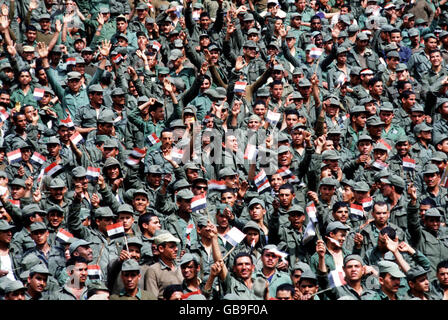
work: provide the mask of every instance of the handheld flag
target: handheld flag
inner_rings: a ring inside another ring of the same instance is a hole
[[[0,121],[2,122],[6,121],[9,117],[9,113],[8,112],[4,110],[0,110]]]
[[[45,176],[46,175],[53,177],[57,176],[64,168],[60,165],[59,165],[55,162],[52,163],[44,169]]]
[[[403,164],[403,170],[410,171],[411,171],[415,170],[416,166],[416,161],[414,159],[407,157],[405,157],[401,160],[403,160],[402,166]]]
[[[248,144],[245,151],[244,155],[244,159],[246,159],[252,162],[255,161],[256,157],[258,152],[257,153],[257,148],[255,145],[249,144]]]
[[[66,59],[66,64],[69,65],[76,65],[76,58],[74,57],[70,57]]]
[[[35,100],[39,101],[40,100],[44,97],[45,90],[42,88],[35,88],[33,92],[33,96]]]
[[[268,110],[266,118],[267,122],[269,122],[272,126],[276,126],[276,125],[279,121],[281,117],[281,113],[273,112],[275,111]]]
[[[246,88],[247,84],[247,82],[239,81],[237,81],[236,83],[235,81],[234,92],[244,92]]]
[[[317,47],[313,47],[312,49],[311,47],[310,53],[310,57],[314,59],[315,59],[319,58],[322,54],[323,53],[323,49]]]
[[[101,275],[101,269],[99,265],[89,265],[87,266],[88,270],[88,276],[90,280],[96,280],[100,279]]]
[[[68,243],[70,240],[71,239],[75,237],[72,234],[66,230],[62,228],[60,228],[56,236],[56,239],[64,243]]]
[[[370,211],[370,209],[371,209],[373,205],[373,201],[372,197],[367,197],[362,200],[362,204],[364,211]]]
[[[333,288],[342,286],[346,284],[345,278],[345,274],[343,271],[337,270],[333,270],[328,273],[329,284],[332,289]]]
[[[225,181],[211,180],[209,180],[208,183],[208,189],[209,191],[216,190],[220,191],[221,190],[225,190],[226,188]]]
[[[125,232],[124,227],[122,222],[117,222],[117,223],[110,225],[106,227],[107,231],[107,233],[110,239],[114,239],[118,238],[123,237],[125,236]]]
[[[46,159],[46,157],[42,155],[36,151],[35,151],[32,156],[30,160],[31,161],[36,164],[40,164],[41,165],[45,163]]]
[[[353,203],[350,206],[350,215],[352,215],[359,218],[363,218],[364,216],[364,210],[362,205],[358,205]]]
[[[199,195],[192,198],[191,205],[191,209],[193,212],[206,208],[207,204],[206,197],[205,193],[204,195]]]
[[[71,135],[70,140],[74,143],[72,144],[77,145],[84,140],[81,134],[77,131],[76,131]]]
[[[147,136],[147,140],[150,146],[152,146],[158,143],[160,143],[160,140],[156,134],[157,133],[152,133],[152,134]]]
[[[173,148],[171,152],[172,159],[179,164],[180,163],[182,162],[184,151],[181,149],[174,147]]]
[[[96,181],[100,175],[100,173],[101,169],[99,168],[88,166],[87,168],[86,177],[87,177],[89,181]]]
[[[238,245],[246,236],[246,235],[237,228],[236,227],[232,227],[232,229],[224,235],[224,238],[234,247]]]
[[[258,192],[258,193],[262,193],[264,191],[268,189],[270,189],[271,186],[267,177],[263,168],[254,178],[254,182],[257,188]]]
[[[74,127],[74,124],[69,114],[66,119],[60,120],[61,123],[70,128],[70,127]]]
[[[22,157],[20,149],[17,149],[13,151],[7,153],[7,158],[9,163],[16,163],[21,161],[22,159]]]

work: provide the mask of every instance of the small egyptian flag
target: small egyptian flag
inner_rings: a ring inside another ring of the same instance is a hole
[[[267,121],[274,126],[279,122],[281,115],[281,113],[274,112],[270,110],[268,110],[266,118]]]
[[[19,208],[20,208],[20,200],[9,199],[9,202],[13,205]]]
[[[411,171],[415,170],[416,166],[416,161],[414,159],[407,157],[405,157],[401,160],[403,160],[403,170],[410,171]]]
[[[328,273],[329,284],[332,289],[333,288],[342,286],[346,284],[345,278],[345,274],[343,271],[337,270],[333,270]]]
[[[96,181],[100,175],[100,173],[101,169],[99,168],[88,166],[87,169],[86,176],[89,181]]]
[[[99,265],[88,265],[88,276],[90,280],[99,280],[101,276],[101,269]]]
[[[70,140],[74,143],[72,144],[77,145],[84,140],[81,134],[77,131],[76,131],[71,135]]]
[[[182,162],[184,151],[181,149],[174,147],[173,147],[171,152],[171,156],[173,160],[177,162],[178,164]]]
[[[42,88],[35,88],[33,92],[33,96],[35,100],[39,101],[40,100],[44,97],[45,90]]]
[[[46,157],[42,155],[36,151],[35,151],[32,156],[30,160],[31,161],[36,164],[38,164],[42,165],[46,161]]]
[[[191,205],[191,210],[194,212],[206,208],[207,204],[206,200],[206,196],[205,194],[203,195],[199,195],[192,198]]]
[[[74,127],[74,124],[70,116],[69,114],[66,119],[63,119],[59,121],[67,127],[70,128],[70,127]]]
[[[311,47],[310,53],[310,57],[314,59],[315,59],[319,58],[322,54],[323,53],[323,49],[317,47],[313,47],[312,49]]]
[[[156,134],[157,133],[152,133],[152,134],[147,136],[147,140],[150,146],[152,146],[158,143],[160,143],[160,140]]]
[[[110,239],[114,239],[118,238],[123,237],[125,236],[125,232],[124,227],[122,222],[117,222],[117,223],[110,225],[106,227],[107,231],[107,233]]]
[[[310,219],[306,227],[302,240],[303,244],[305,244],[307,243],[316,236],[316,228],[314,222]]]
[[[220,191],[221,190],[225,190],[226,188],[225,181],[211,180],[209,180],[208,183],[208,187],[209,191],[216,190]]]
[[[383,162],[379,160],[377,160],[372,163],[372,166],[380,170],[383,170],[388,168],[388,164]]]
[[[239,81],[237,81],[236,83],[235,81],[234,92],[245,92],[246,86],[247,86],[247,82]]]
[[[66,64],[69,65],[76,65],[76,58],[74,57],[70,57],[66,59]]]
[[[62,228],[60,228],[56,236],[56,239],[64,243],[68,243],[70,240],[71,239],[75,237],[72,234],[66,230]]]
[[[153,41],[152,44],[152,48],[158,51],[160,51],[160,50],[162,46],[158,41]]]
[[[21,161],[22,159],[22,157],[20,149],[17,149],[7,153],[7,158],[9,163],[16,163]]]
[[[368,197],[361,200],[364,211],[370,211],[371,207],[372,209],[373,203],[373,199],[372,197]]]
[[[116,55],[112,58],[112,61],[116,64],[123,60],[123,57],[120,53]]]
[[[364,209],[362,205],[358,205],[353,203],[350,206],[350,214],[357,217],[362,218],[364,217]]]
[[[2,122],[6,121],[9,117],[9,116],[8,112],[4,110],[0,110],[0,121]]]
[[[54,162],[47,166],[44,171],[45,175],[47,175],[53,177],[57,176],[64,168],[60,165],[55,162]]]
[[[260,194],[264,191],[268,190],[271,186],[267,177],[265,173],[264,169],[260,169],[262,170],[254,177],[254,182],[257,188],[258,193],[260,193]]]
[[[317,221],[317,210],[315,205],[312,201],[310,205],[306,207],[306,212],[310,220],[314,222],[315,224]]]
[[[240,243],[246,236],[246,234],[242,232],[237,228],[236,227],[232,227],[232,229],[224,235],[224,238],[234,247]]]
[[[249,144],[248,144],[245,151],[244,155],[244,159],[251,161],[255,161],[257,154],[257,148],[255,145]]]

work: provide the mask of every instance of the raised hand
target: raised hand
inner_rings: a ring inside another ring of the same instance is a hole
[[[235,71],[237,71],[237,72],[244,68],[247,64],[243,57],[242,56],[238,56],[236,60],[235,67]]]
[[[111,41],[109,40],[104,40],[103,42],[102,40],[101,47],[99,49],[100,54],[106,57],[109,55],[110,50],[112,46]]]

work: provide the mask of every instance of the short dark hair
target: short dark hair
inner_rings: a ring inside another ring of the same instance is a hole
[[[182,285],[180,284],[171,284],[166,287],[163,293],[163,297],[165,300],[169,300],[173,293],[178,291],[183,292]]]
[[[448,268],[448,260],[443,260],[438,263],[436,269],[438,273],[440,269],[444,268]]]
[[[394,239],[396,238],[396,230],[389,226],[385,226],[380,232],[381,235],[385,235],[387,234],[389,238],[393,240]]]
[[[432,209],[432,207],[436,207],[437,205],[435,201],[431,198],[429,197],[427,197],[423,199],[420,203],[420,205],[429,205]]]
[[[336,202],[335,202],[332,208],[332,212],[334,213],[342,207],[346,207],[348,208],[350,207],[348,203],[343,201],[338,201]]]
[[[73,266],[78,263],[83,263],[88,264],[88,262],[84,257],[80,256],[72,256],[71,258],[67,260],[66,264],[66,268],[67,267],[74,265]]]
[[[279,191],[285,189],[289,189],[293,195],[295,192],[293,185],[289,183],[284,183],[286,184],[281,185],[279,189]]]
[[[294,286],[289,283],[283,283],[279,285],[276,290],[276,294],[280,291],[287,291],[291,292],[291,296],[294,296],[295,291]]]
[[[237,260],[241,257],[249,257],[251,261],[252,265],[254,263],[253,260],[253,259],[250,253],[244,251],[242,252],[241,252],[235,255],[234,260],[234,265],[236,265]]]
[[[151,213],[144,213],[144,214],[139,216],[138,221],[138,225],[141,232],[143,227],[144,222],[145,223],[147,224],[153,217],[158,217],[155,214]]]
[[[402,92],[400,96],[400,99],[408,99],[411,95],[415,95],[415,92],[410,90],[406,90]]]
[[[373,208],[374,211],[375,206],[382,206],[386,205],[388,210],[389,210],[390,207],[388,203],[384,201],[375,201],[372,208]]]

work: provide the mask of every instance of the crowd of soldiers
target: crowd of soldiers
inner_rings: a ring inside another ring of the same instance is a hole
[[[0,0],[0,300],[448,300],[448,165],[448,0],[182,0]]]

